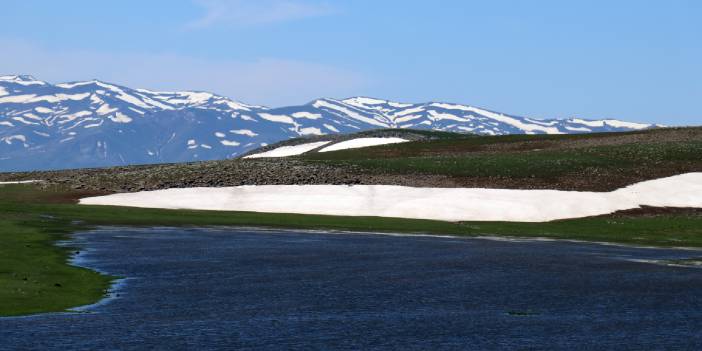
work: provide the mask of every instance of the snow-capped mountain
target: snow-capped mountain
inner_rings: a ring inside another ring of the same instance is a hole
[[[381,128],[410,128],[493,135],[535,133],[575,133],[636,130],[654,127],[653,125],[610,120],[558,119],[542,120],[502,114],[471,106],[443,103],[408,104],[361,97],[342,100],[320,99],[304,105],[277,108],[249,105],[207,92],[161,92],[129,88],[96,80],[90,81],[52,84],[27,76],[0,76],[0,171],[35,170],[209,160],[235,157],[253,149],[286,139],[303,136],[348,133]]]

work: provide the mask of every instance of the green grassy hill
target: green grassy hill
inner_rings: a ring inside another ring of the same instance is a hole
[[[521,135],[486,137],[445,136],[437,139],[417,141],[409,143],[323,153],[308,153],[302,157],[306,161],[341,167],[355,167],[369,173],[397,175],[442,176],[452,179],[458,185],[462,184],[481,187],[519,188],[525,189],[536,188],[570,190],[609,191],[641,181],[666,177],[684,173],[702,171],[702,128],[682,128],[678,129],[661,129],[638,132],[571,135]]]

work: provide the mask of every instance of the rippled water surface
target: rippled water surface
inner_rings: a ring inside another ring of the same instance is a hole
[[[695,255],[688,251],[633,248],[561,242],[515,242],[474,239],[270,231],[243,229],[130,229],[109,228],[75,235],[77,245],[87,250],[76,259],[78,264],[128,278],[119,284],[113,298],[79,312],[0,319],[0,349],[306,349],[638,349],[702,349],[702,269],[656,265],[636,260],[671,259]]]

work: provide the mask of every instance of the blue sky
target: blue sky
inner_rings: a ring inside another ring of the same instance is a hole
[[[579,1],[361,0],[192,0],[49,1],[3,1],[0,17],[0,74],[25,73],[54,83],[96,78],[133,87],[170,90],[185,89],[213,91],[248,103],[275,106],[304,103],[319,97],[371,96],[406,102],[443,101],[470,104],[512,114],[544,118],[561,117],[612,118],[677,125],[702,123],[702,1]]]

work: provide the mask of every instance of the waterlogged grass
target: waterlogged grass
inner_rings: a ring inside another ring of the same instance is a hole
[[[702,247],[702,217],[694,215],[668,215],[653,217],[603,217],[540,223],[473,222],[467,223],[454,223],[438,221],[372,217],[353,217],[236,212],[181,211],[92,206],[80,206],[65,202],[68,193],[61,189],[41,190],[32,185],[0,186],[0,316],[19,315],[66,310],[72,307],[93,303],[102,297],[112,278],[84,269],[67,265],[68,256],[74,249],[60,248],[54,245],[56,241],[65,239],[68,233],[100,225],[129,226],[261,226],[265,227],[435,234],[439,235],[540,237],[611,242],[640,245]]]
[[[646,246],[675,247],[702,247],[702,216],[677,214],[679,215],[663,215],[647,217],[606,216],[600,217],[557,221],[545,223],[472,222],[468,223],[462,223],[466,235],[487,235],[561,239],[616,243]]]
[[[66,260],[69,249],[54,246],[53,242],[62,238],[52,227],[50,235],[42,226],[35,223],[12,222],[2,218],[0,222],[0,300],[0,315],[21,315],[52,311],[61,311],[71,307],[93,303],[104,295],[109,283],[110,277],[103,276],[93,271],[67,265]]]
[[[54,245],[56,241],[65,239],[73,228],[68,222],[51,218],[45,215],[25,210],[21,203],[10,203],[7,198],[2,198],[0,206],[0,316],[22,315],[53,311],[61,311],[69,308],[93,303],[103,296],[112,278],[87,269],[71,266],[66,263],[68,256],[73,249]],[[9,187],[0,188],[0,194],[6,194]],[[19,194],[17,185],[12,192]]]

